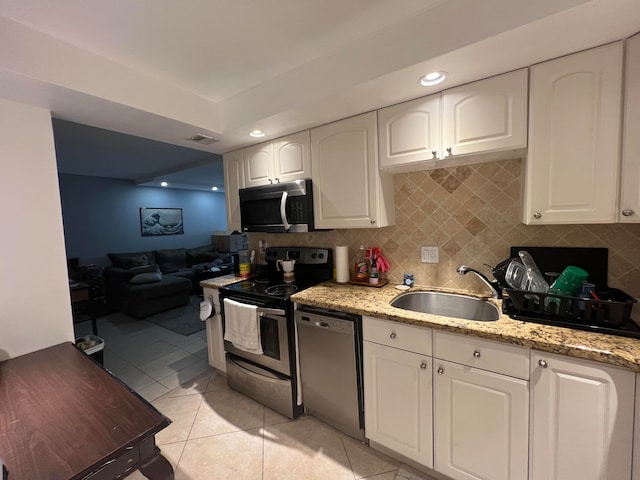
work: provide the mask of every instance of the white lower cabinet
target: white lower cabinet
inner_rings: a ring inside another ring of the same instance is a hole
[[[528,353],[528,349],[465,336],[434,332],[434,339],[434,365],[434,469],[456,480],[526,480],[528,475],[528,434],[529,410]],[[472,367],[471,365],[493,366],[499,373]],[[503,374],[504,370],[521,373],[524,378],[517,378]],[[465,363],[442,360],[443,357]],[[519,367],[526,364],[525,370]]]
[[[573,359],[564,356],[532,351],[531,374],[531,415],[530,480],[626,480],[631,478],[635,379],[633,372],[595,362]]]
[[[432,370],[430,353],[431,345],[430,331],[426,329],[365,317],[363,321],[364,392],[366,437],[370,440],[422,465],[429,467],[433,466],[432,420]],[[428,334],[424,346],[426,354],[403,350],[405,346],[403,336],[408,342],[417,339],[413,332]]]
[[[226,372],[226,361],[224,347],[223,332],[223,328],[218,289],[213,288],[204,288],[203,291],[205,300],[211,301],[213,308],[212,315],[206,321],[207,342],[208,350],[208,359],[211,366],[222,372]]]

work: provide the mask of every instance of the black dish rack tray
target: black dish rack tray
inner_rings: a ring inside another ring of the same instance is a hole
[[[620,330],[622,336],[626,330],[637,331],[640,335],[640,328],[630,316],[634,304],[636,300],[619,289],[610,288],[596,293],[599,299],[589,299],[510,289],[505,289],[506,296],[503,302],[503,312],[512,318],[522,320],[593,331],[597,331],[605,329]]]

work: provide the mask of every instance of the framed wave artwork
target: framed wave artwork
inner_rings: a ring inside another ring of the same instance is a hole
[[[168,235],[183,234],[183,221],[181,208],[156,208],[140,207],[140,219],[142,236]]]

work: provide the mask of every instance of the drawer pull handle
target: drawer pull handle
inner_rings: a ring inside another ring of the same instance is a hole
[[[540,359],[538,362],[539,366],[541,366],[543,368],[547,368],[548,366],[547,362],[543,359]]]
[[[480,358],[481,356],[481,355],[480,351],[476,350],[473,353],[473,357],[476,358]]]
[[[390,339],[395,339],[397,335],[396,334],[395,332],[392,332],[389,336]]]
[[[424,370],[427,368],[427,363],[423,361],[420,365],[420,368]]]
[[[441,375],[444,374],[444,369],[441,365],[437,370],[437,373]]]

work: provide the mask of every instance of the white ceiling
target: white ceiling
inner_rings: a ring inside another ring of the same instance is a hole
[[[246,134],[255,127],[266,131],[269,139],[565,54],[623,38],[640,31],[640,0],[180,0],[0,0],[0,97],[49,108],[57,118],[211,153],[224,153],[256,142]],[[145,166],[142,160],[128,178],[144,180],[203,161],[195,151],[192,159],[177,155],[175,161]],[[94,160],[70,161],[65,169],[114,175],[98,154]],[[435,69],[449,71],[448,82],[430,91],[418,86],[418,76]],[[198,132],[214,136],[218,142],[206,147],[186,140]]]

